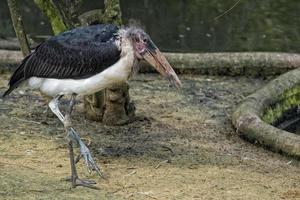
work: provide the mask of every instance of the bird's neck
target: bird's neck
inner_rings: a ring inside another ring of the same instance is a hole
[[[131,40],[126,37],[125,35],[126,34],[122,32],[120,33],[119,34],[119,42],[118,44],[121,51],[121,59],[119,60],[123,60],[124,67],[123,65],[122,67],[123,69],[126,73],[127,79],[128,79],[134,75],[138,70],[138,61],[135,55],[133,46]]]

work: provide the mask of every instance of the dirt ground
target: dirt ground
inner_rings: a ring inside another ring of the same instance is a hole
[[[92,153],[108,177],[108,180],[101,179],[94,173],[88,174],[83,161],[77,164],[80,177],[96,180],[99,191],[81,187],[70,189],[70,183],[59,180],[69,175],[70,171],[67,148],[63,126],[46,108],[45,102],[38,92],[19,89],[6,99],[0,99],[0,199],[207,199],[300,199],[300,162],[292,158],[271,152],[259,146],[247,142],[240,138],[231,124],[230,118],[233,109],[241,99],[263,85],[267,80],[242,77],[182,76],[183,88],[179,91],[168,87],[167,82],[155,75],[147,75],[137,76],[130,84],[131,88],[130,92],[137,108],[135,121],[125,126],[110,127],[86,120],[82,113],[82,105],[78,104],[74,113],[73,122],[76,129],[90,146]],[[0,95],[6,89],[8,74],[0,75]]]

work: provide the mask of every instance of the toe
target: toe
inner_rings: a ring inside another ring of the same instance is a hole
[[[99,188],[93,185],[97,183],[96,182],[92,180],[88,180],[78,179],[80,178],[76,179],[76,186],[80,186],[87,187],[93,189],[99,190],[101,188]]]

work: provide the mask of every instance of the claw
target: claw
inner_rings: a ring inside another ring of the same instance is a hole
[[[89,180],[81,179],[77,177],[68,176],[70,177],[63,178],[62,181],[69,181],[73,183],[74,182],[75,184],[73,185],[72,183],[72,187],[75,188],[76,186],[80,186],[87,187],[93,189],[99,190],[101,188],[99,188],[93,185],[97,183],[96,182],[92,180]]]
[[[89,173],[93,170],[95,170],[100,177],[104,177],[103,176],[100,169],[96,163],[91,155],[90,151],[89,150],[86,146],[82,141],[79,141],[80,149],[81,153],[85,160],[86,165],[88,169]]]
[[[91,173],[92,170],[95,170],[99,176],[105,179],[106,179],[102,172],[101,171],[100,167],[97,165],[92,156],[90,151],[86,145],[83,142],[79,136],[73,128],[70,128],[72,135],[72,136],[78,143],[80,147],[80,152],[84,159],[89,173]]]

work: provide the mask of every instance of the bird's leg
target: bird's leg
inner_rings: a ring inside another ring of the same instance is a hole
[[[70,129],[71,127],[71,119],[70,117],[72,113],[74,105],[75,105],[75,101],[76,95],[74,94],[72,94],[71,99],[69,103],[69,107],[67,112],[66,113],[63,124],[64,124],[65,128],[66,129]]]
[[[72,187],[73,188],[75,188],[77,186],[81,186],[88,187],[94,189],[100,189],[95,186],[92,185],[97,183],[96,182],[89,180],[84,180],[79,178],[77,172],[75,164],[74,156],[73,145],[73,141],[70,139],[68,142],[69,153],[71,169],[71,177],[66,178],[65,180],[67,181],[71,181]]]
[[[74,188],[77,186],[83,186],[95,189],[97,189],[98,188],[92,185],[92,184],[96,184],[96,182],[87,180],[83,180],[79,178],[77,172],[75,164],[74,154],[73,147],[73,143],[72,139],[74,139],[74,137],[72,137],[71,122],[71,114],[73,110],[74,104],[75,106],[75,101],[76,95],[74,94],[72,94],[71,99],[69,105],[68,111],[66,113],[64,120],[64,125],[69,138],[68,143],[69,153],[71,169],[71,175],[70,180],[72,183],[72,188]],[[79,142],[79,145],[81,140],[82,139],[78,138],[80,139],[75,140]]]
[[[88,148],[83,142],[79,136],[74,130],[71,126],[71,122],[70,117],[73,110],[73,106],[75,105],[75,100],[76,96],[77,95],[73,94],[70,101],[68,113],[67,111],[64,122],[64,126],[69,129],[71,129],[70,135],[72,138],[73,139],[77,141],[80,147],[81,154],[84,158],[89,171],[90,173],[92,169],[93,170],[97,170],[96,171],[99,175],[99,176],[103,177],[103,176],[100,169],[97,165],[92,157],[90,152]]]
[[[48,105],[51,110],[59,119],[63,124],[64,122],[64,117],[60,111],[59,108],[59,100],[64,96],[62,95],[56,95],[58,96],[54,96],[56,97],[50,101]]]
[[[76,186],[76,180],[78,177],[78,176],[75,164],[74,157],[73,144],[72,140],[69,140],[68,143],[69,155],[70,159],[71,171],[71,175],[70,179],[72,182],[72,188],[75,188]]]
[[[70,116],[72,112],[74,104],[75,104],[75,99],[76,95],[72,95],[72,96],[69,107],[65,118],[63,115],[60,111],[58,105],[59,105],[59,101],[62,96],[63,95],[57,95],[49,104],[49,106],[52,111],[59,119],[64,125],[68,134],[69,139],[69,145],[70,159],[72,176],[67,179],[72,181],[72,187],[74,187],[78,185],[84,186],[96,189],[96,187],[92,186],[95,182],[83,180],[79,179],[77,173],[75,165],[73,149],[73,143],[72,139],[79,143],[81,154],[84,158],[89,171],[90,173],[91,169],[95,169],[97,173],[101,176],[102,176],[100,169],[97,165],[93,159],[89,150],[85,144],[83,142],[77,133],[71,126]]]
[[[86,165],[87,165],[89,172],[94,169],[98,174],[99,175],[104,178],[99,167],[96,164],[93,158],[92,157],[90,152],[88,148],[81,139],[80,137],[75,130],[71,127],[70,126],[69,136],[71,137],[79,144],[82,157],[84,157]],[[63,96],[61,95],[57,95],[53,100],[49,102],[49,106],[52,111],[60,120],[64,125],[65,123],[65,118],[61,112],[60,111],[58,106],[59,104],[59,99]],[[74,105],[75,99],[74,99],[70,106],[72,106]],[[72,112],[72,109],[69,108],[69,112],[71,110]],[[74,96],[71,98],[75,98],[76,97]]]

